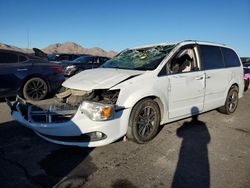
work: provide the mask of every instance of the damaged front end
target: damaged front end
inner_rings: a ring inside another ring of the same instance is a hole
[[[9,101],[8,103],[11,109],[13,115],[13,112],[19,112],[22,117],[27,121],[30,123],[59,123],[63,122],[68,121],[72,118],[77,111],[77,108],[73,106],[66,104],[55,102],[51,104],[32,104],[27,102],[23,99],[19,97],[17,97],[15,102],[12,105]]]
[[[101,122],[114,119],[115,117],[116,111],[121,111],[121,108],[117,107],[116,102],[119,94],[119,90],[103,90],[83,91],[71,89],[64,89],[64,91],[56,95],[56,99],[46,103],[42,102],[30,103],[17,96],[16,100],[13,104],[10,101],[6,100],[11,109],[11,113],[14,119],[27,127],[32,129],[40,136],[51,142],[61,144],[72,143],[70,145],[88,146],[86,142],[99,141],[107,138],[107,134],[103,133],[107,130],[97,129],[93,129],[94,125],[101,125]],[[75,143],[85,142],[86,145],[77,144]]]
[[[114,115],[116,101],[117,101],[119,93],[119,90],[103,90],[105,89],[98,90],[94,90],[90,92],[77,90],[70,89],[66,89],[66,90],[58,94],[57,93],[57,98],[61,100],[62,102],[67,104],[73,107],[79,106],[81,113],[83,113],[92,120],[97,121],[112,119]]]
[[[79,108],[81,112],[86,112],[85,115],[88,115],[89,112],[85,111],[89,108],[94,108],[99,106],[104,108],[103,114],[99,114],[105,116],[106,114],[106,119],[104,117],[103,120],[105,120],[111,117],[111,113],[115,108],[115,104],[118,98],[119,90],[111,90],[113,91],[105,90],[95,90],[90,92],[70,89],[66,89],[62,92],[57,94],[55,99],[51,102],[47,103],[30,103],[21,98],[22,97],[17,96],[16,100],[13,104],[6,99],[7,103],[10,107],[12,111],[17,111],[23,116],[26,121],[33,123],[59,123],[63,122],[68,121],[74,116]],[[91,110],[94,112],[94,109]]]

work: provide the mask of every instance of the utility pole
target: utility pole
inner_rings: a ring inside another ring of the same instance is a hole
[[[29,27],[27,30],[27,48],[29,49],[31,45],[30,36],[29,31]]]

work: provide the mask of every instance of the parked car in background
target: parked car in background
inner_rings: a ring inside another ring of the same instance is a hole
[[[36,56],[49,61],[54,62],[65,61],[63,60],[68,61],[72,61],[81,56],[86,55],[84,54],[75,54],[59,53],[47,54],[43,51],[42,50],[37,48],[33,48],[34,54]]]
[[[244,71],[244,91],[247,91],[249,87],[250,73],[250,58],[248,57],[243,57],[239,58],[241,59],[243,65]]]
[[[4,97],[13,96],[18,94],[29,100],[39,100],[43,99],[50,93],[56,92],[60,88],[63,81],[64,81],[63,68],[59,65],[50,62],[44,59],[35,56],[14,51],[0,49],[0,97]]]
[[[57,54],[49,54],[48,56],[48,60],[51,61],[56,61],[56,62],[65,60],[70,61],[72,61],[79,57],[83,55],[86,55],[84,54],[65,54],[59,53]]]
[[[250,62],[247,62],[243,64],[244,68],[244,85],[245,83],[244,91],[247,91],[249,87],[250,75]]]
[[[242,57],[240,58],[243,64],[248,63],[250,63],[250,57]]]
[[[72,76],[75,74],[80,72],[84,70],[96,68],[100,66],[110,58],[97,56],[88,55],[84,55],[72,61],[62,61],[58,63],[64,67],[64,75],[67,76]]]
[[[207,42],[191,41],[185,41],[176,43],[163,43],[132,48],[125,50],[106,62],[99,68],[84,71],[68,79],[62,84],[67,90],[57,96],[62,99],[62,104],[50,104],[46,109],[17,100],[13,105],[8,103],[12,110],[12,117],[33,130],[41,137],[53,143],[86,147],[93,147],[105,145],[113,142],[126,135],[129,139],[141,144],[149,142],[156,136],[161,125],[218,108],[220,112],[227,114],[233,114],[237,108],[239,99],[243,96],[244,85],[243,76],[243,67],[237,54],[233,49],[225,45]]]

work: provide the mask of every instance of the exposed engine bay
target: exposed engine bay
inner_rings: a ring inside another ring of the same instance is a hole
[[[12,110],[18,110],[26,120],[32,123],[59,123],[63,122],[68,121],[74,116],[83,101],[87,101],[96,102],[109,105],[115,105],[119,94],[119,90],[94,90],[90,92],[86,91],[76,90],[64,88],[63,91],[57,94],[55,99],[48,104],[40,103],[30,103],[26,101],[18,96],[16,100],[13,105],[7,101]]]
[[[119,90],[105,90],[103,89],[90,91],[84,91],[71,89],[67,89],[65,88],[62,92],[57,94],[56,97],[64,103],[68,104],[72,106],[78,106],[80,105],[82,101],[86,100],[91,101],[98,102],[106,104],[115,104],[117,100],[119,94]]]

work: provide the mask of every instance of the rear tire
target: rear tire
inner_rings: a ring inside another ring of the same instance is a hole
[[[161,117],[160,116],[160,111],[159,107],[157,103],[151,99],[143,99],[136,104],[132,110],[129,121],[127,136],[129,140],[132,140],[140,144],[146,143],[154,138],[158,132]]]
[[[232,86],[229,91],[225,102],[224,106],[220,107],[218,110],[222,113],[229,115],[235,112],[236,108],[237,108],[239,99],[238,96],[238,90],[237,86]]]
[[[24,98],[28,99],[29,100],[36,101],[44,99],[47,96],[48,92],[48,87],[45,81],[42,79],[38,77],[36,77],[29,79],[24,85],[23,90],[23,94]]]

